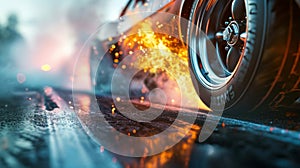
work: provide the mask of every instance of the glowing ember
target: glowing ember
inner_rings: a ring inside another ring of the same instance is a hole
[[[140,103],[143,103],[145,99],[146,98],[142,97],[140,99]]]
[[[115,113],[116,108],[113,107],[111,111],[112,111],[112,115],[116,114]]]
[[[221,125],[224,129],[226,125],[223,121]]]
[[[45,64],[41,66],[41,70],[47,72],[51,70],[52,68],[49,64]]]
[[[126,65],[122,65],[122,69],[126,70],[124,69],[126,69]]]

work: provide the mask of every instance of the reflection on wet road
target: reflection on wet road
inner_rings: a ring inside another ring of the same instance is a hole
[[[78,94],[77,101],[73,102],[72,96],[70,92],[60,91],[54,92],[51,90],[47,93],[28,91],[28,90],[11,97],[12,102],[6,101],[1,101],[0,116],[0,167],[120,167],[226,167],[253,166],[257,165],[283,167],[296,167],[300,165],[299,157],[300,155],[300,138],[299,129],[294,131],[236,120],[223,118],[211,137],[203,143],[196,142],[202,124],[205,118],[205,114],[199,113],[196,123],[182,141],[168,150],[159,154],[153,156],[132,158],[114,154],[108,151],[94,140],[90,133],[79,123],[85,120],[97,123],[97,120],[90,114],[96,114],[91,104],[93,97],[86,94]],[[142,125],[129,121],[113,109],[111,99],[103,98],[98,101],[103,114],[111,126],[117,128],[121,132],[131,136],[143,136],[158,132],[168,126],[177,113],[170,111],[153,125]],[[50,111],[45,110],[44,104],[48,96],[60,107]],[[75,106],[81,107],[77,114],[73,111]],[[296,129],[299,123],[294,123]],[[106,128],[101,128],[105,132]]]

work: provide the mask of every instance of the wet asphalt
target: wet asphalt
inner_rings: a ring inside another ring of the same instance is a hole
[[[255,121],[247,120],[233,119],[227,116],[222,118],[211,136],[203,144],[196,141],[207,114],[199,112],[198,116],[194,125],[187,135],[177,144],[168,150],[154,156],[142,157],[127,157],[118,155],[108,151],[92,137],[82,125],[84,118],[88,117],[89,113],[79,114],[74,111],[74,104],[71,91],[55,90],[45,95],[45,90],[28,89],[16,92],[4,100],[0,101],[0,167],[173,167],[295,167],[300,167],[300,122],[296,113],[288,112],[277,118],[260,118]],[[116,111],[113,116],[111,110],[112,99],[105,97],[98,97],[98,105],[106,119],[112,127],[125,134],[131,133],[131,136],[147,136],[158,133],[168,127],[176,117],[176,111],[166,110],[159,119],[155,120],[155,124],[143,124],[131,121]],[[80,96],[85,97],[85,100],[95,98],[88,94],[81,92]],[[88,111],[87,106],[78,104],[82,111]],[[187,117],[190,112],[186,112]]]

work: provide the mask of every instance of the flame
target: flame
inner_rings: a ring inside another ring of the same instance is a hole
[[[188,50],[186,45],[178,38],[171,36],[172,32],[168,32],[170,25],[165,25],[157,21],[154,25],[152,20],[144,20],[127,34],[122,36],[119,41],[125,54],[131,55],[136,52],[142,53],[142,57],[136,60],[132,60],[134,67],[138,69],[142,69],[146,72],[149,72],[153,74],[165,73],[168,77],[168,80],[177,82],[177,87],[174,85],[169,86],[169,90],[167,92],[168,96],[170,96],[169,103],[174,105],[174,103],[179,102],[178,98],[181,93],[183,104],[186,106],[208,110],[208,108],[199,98],[194,88],[191,78],[189,70],[188,59]],[[160,32],[167,32],[164,34],[158,33],[154,29],[160,29]],[[172,26],[173,23],[168,23]],[[178,85],[181,86],[179,89]]]

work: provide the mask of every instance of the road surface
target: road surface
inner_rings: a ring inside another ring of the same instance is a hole
[[[16,92],[0,102],[0,167],[105,167],[208,167],[252,167],[256,166],[273,167],[300,167],[300,121],[296,113],[288,112],[282,117],[271,119],[258,119],[258,123],[222,117],[218,126],[208,140],[203,143],[198,143],[197,138],[202,125],[206,117],[204,113],[198,112],[198,116],[194,125],[184,139],[170,149],[157,155],[146,157],[138,157],[134,158],[117,155],[108,151],[91,137],[81,125],[80,118],[74,111],[74,104],[71,91],[57,90],[50,88],[44,90],[38,89],[27,89]],[[157,133],[168,127],[175,115],[176,118],[176,111],[165,111],[163,116],[153,125],[140,125],[128,120],[117,112],[113,116],[111,109],[112,100],[103,96],[98,102],[103,114],[111,125],[120,131],[135,136],[148,135]],[[81,93],[83,100],[82,111],[87,111],[85,102],[94,97],[88,94]],[[189,115],[188,111],[185,115]]]

